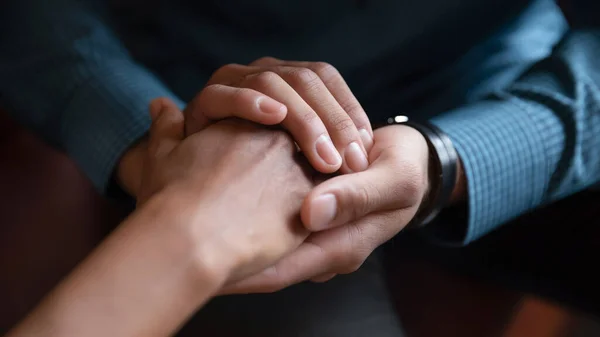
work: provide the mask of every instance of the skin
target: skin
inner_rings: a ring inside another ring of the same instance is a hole
[[[11,337],[40,336],[165,336],[174,334],[183,323],[225,284],[243,279],[271,265],[300,246],[310,232],[301,225],[298,211],[305,197],[314,186],[310,172],[298,157],[293,141],[284,133],[264,129],[243,121],[226,121],[213,124],[184,140],[184,116],[171,102],[160,100],[153,103],[153,123],[147,143],[143,175],[139,189],[138,208],[109,237],[45,298],[31,314],[7,335]],[[218,141],[219,146],[212,148],[199,145]],[[233,180],[237,184],[225,184]]]
[[[158,99],[150,107],[153,124],[148,138],[142,140],[125,154],[118,165],[117,175],[123,188],[137,198],[138,208],[23,321],[9,333],[9,337],[82,335],[89,336],[171,336],[199,308],[215,294],[275,291],[308,279],[323,283],[338,274],[354,272],[374,249],[398,233],[416,213],[429,188],[427,145],[419,132],[406,126],[390,126],[372,131],[364,112],[337,71],[324,63],[292,62],[263,58],[248,66],[230,65],[217,71],[205,89],[191,102],[182,114],[170,100]],[[217,121],[234,117],[268,125],[279,124],[289,132],[315,169],[324,173],[344,172],[316,185],[311,173],[298,159],[294,142],[280,131],[262,129],[240,121]],[[332,166],[317,149],[326,135],[341,160]],[[466,180],[460,166],[452,203],[462,203],[466,198]],[[368,153],[367,166],[356,158]],[[360,145],[357,152],[349,148],[352,143]]]
[[[339,73],[332,66],[322,63],[284,61],[272,58],[262,58],[247,66],[229,65],[217,70],[205,88],[186,108],[186,134],[190,135],[219,119],[236,117],[267,125],[281,124],[292,136],[315,169],[324,173],[342,173],[322,183],[307,196],[302,205],[301,212],[304,226],[313,232],[299,249],[274,265],[251,277],[236,283],[229,283],[221,292],[228,293],[273,292],[304,280],[325,281],[336,275],[354,272],[375,248],[392,238],[412,219],[429,189],[429,156],[425,139],[415,130],[406,126],[388,126],[371,132],[367,116]],[[124,185],[135,195],[136,178],[142,170],[135,154],[144,152],[142,143],[139,149],[135,148],[124,156],[118,171]],[[325,165],[316,148],[325,131],[343,160],[339,166]],[[456,187],[452,195],[451,203],[456,204],[466,201],[467,182],[459,162]],[[350,144],[359,142],[368,155],[367,165],[355,165],[359,161],[345,156],[350,152]],[[256,108],[266,101],[271,102],[274,108],[267,111]]]

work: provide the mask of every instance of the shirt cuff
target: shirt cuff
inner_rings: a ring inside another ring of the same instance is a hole
[[[61,128],[61,135],[65,150],[91,180],[93,184],[100,193],[105,194],[118,161],[125,151],[147,133],[151,122],[148,111],[151,100],[160,97],[169,97],[183,109],[184,104],[154,76],[146,70],[128,62],[123,62],[104,69],[98,68],[86,69],[91,73],[88,81],[78,89],[64,112]]]
[[[461,234],[452,236],[446,243],[453,244],[466,244],[493,230],[502,224],[542,204],[552,172],[547,153],[549,145],[554,149],[562,148],[563,130],[555,116],[543,106],[523,102],[489,100],[480,102],[450,112],[434,118],[431,122],[449,135],[462,161],[468,187],[468,205],[467,216],[459,226]],[[451,220],[441,215],[438,226],[452,225]]]

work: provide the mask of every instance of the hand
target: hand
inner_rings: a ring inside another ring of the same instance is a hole
[[[315,169],[324,173],[331,173],[340,169],[342,173],[357,172],[363,171],[368,165],[367,154],[373,143],[373,134],[368,117],[338,71],[331,65],[320,62],[306,62],[284,61],[273,58],[266,57],[255,61],[248,66],[232,64],[224,66],[215,72],[205,87],[188,105],[184,111],[186,118],[186,134],[190,135],[204,128],[212,122],[230,117],[236,117],[266,125],[280,124],[290,132]],[[140,183],[139,178],[142,167],[142,158],[146,150],[146,140],[142,138],[140,142],[127,151],[119,161],[116,174],[120,186],[131,195],[135,197]]]
[[[394,125],[375,130],[374,144],[370,154],[370,166],[365,172],[336,176],[315,187],[303,202],[301,217],[306,227],[315,232],[295,251],[271,267],[258,274],[224,288],[222,293],[239,293],[272,292],[305,280],[324,281],[338,274],[351,273],[358,269],[373,250],[396,235],[415,215],[428,190],[428,148],[424,137],[416,130],[404,125]]]
[[[296,149],[292,140],[283,132],[259,128],[247,122],[231,120],[216,123],[199,132],[184,139],[184,116],[170,100],[160,99],[153,102],[150,109],[153,117],[139,190],[138,203],[143,204],[157,193],[171,196],[160,200],[181,206],[182,218],[196,221],[175,221],[173,231],[181,231],[183,239],[182,246],[188,243],[194,256],[201,256],[203,261],[215,261],[210,268],[226,270],[228,280],[236,280],[268,267],[300,245],[310,233],[301,224],[299,213],[302,202],[313,186],[311,178],[299,163]]]
[[[323,63],[282,61],[274,58],[262,58],[247,66],[232,64],[224,66],[215,72],[205,87],[185,109],[186,121],[186,134],[190,135],[206,126],[211,120],[229,117],[237,117],[268,125],[280,124],[289,131],[314,168],[323,173],[331,173],[340,169],[343,173],[364,171],[368,165],[367,152],[372,145],[372,131],[368,117],[340,74],[333,66]]]

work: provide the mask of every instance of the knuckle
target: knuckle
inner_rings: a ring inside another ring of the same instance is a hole
[[[239,64],[234,63],[230,63],[228,64],[227,64],[218,69],[217,71],[220,70],[225,70],[225,71],[233,69],[239,66]]]
[[[339,103],[343,110],[347,112],[349,114],[357,114],[358,112],[362,112],[362,107],[359,102],[355,99],[345,99]]]
[[[311,67],[315,73],[319,75],[321,79],[325,82],[340,79],[341,75],[337,69],[332,65],[326,62],[315,62]]]
[[[201,107],[201,106],[207,102],[214,93],[218,91],[221,86],[221,84],[210,84],[208,85],[202,89],[192,102],[195,108]]]
[[[352,219],[358,219],[368,212],[373,200],[377,200],[378,196],[374,196],[370,185],[361,185],[354,187],[353,200],[352,204],[350,208],[352,213]]]
[[[213,83],[206,85],[200,92],[197,97],[203,97],[203,96],[219,90],[219,88],[223,85],[216,83]]]
[[[223,77],[224,74],[228,72],[228,71],[231,67],[232,66],[228,64],[220,67],[212,73],[211,80],[215,80],[219,79],[219,78]],[[208,83],[212,83],[212,81],[211,82]]]
[[[249,77],[250,86],[258,89],[263,90],[267,89],[273,86],[276,82],[280,80],[280,78],[278,74],[272,71],[265,71]]]
[[[276,58],[268,56],[264,56],[266,57],[261,57],[249,64],[252,65],[260,65],[275,64],[279,62],[280,61]]]
[[[370,124],[369,120],[360,103],[356,100],[352,94],[351,98],[345,99],[340,101],[339,103],[342,108],[346,113],[354,118],[356,122],[357,126],[364,126]]]
[[[308,111],[301,113],[299,117],[300,117],[300,121],[302,122],[302,125],[306,125],[311,126],[321,119],[319,117],[312,109],[308,109]]]
[[[169,103],[170,101],[170,99],[166,97],[159,97],[154,99],[150,102],[150,106],[156,106],[156,105],[160,106],[164,106],[164,105]]]
[[[323,83],[327,84],[331,88],[339,93],[338,103],[347,114],[357,116],[357,118],[361,118],[360,123],[365,124],[369,124],[368,119],[362,107],[358,101],[345,83],[345,82],[341,74],[335,67],[328,63],[324,62],[316,62],[309,67],[319,76]]]
[[[334,130],[339,133],[348,133],[348,136],[351,136],[351,132],[355,130],[355,126],[354,122],[350,119],[348,115],[344,114],[336,114],[331,117],[331,124]],[[358,139],[358,135],[357,133],[355,138]]]
[[[306,68],[292,68],[289,72],[290,79],[292,83],[298,86],[309,89],[315,88],[317,86],[322,83],[320,78],[315,72],[310,69]]]
[[[226,80],[235,68],[240,66],[236,64],[231,63],[233,64],[228,64],[221,67],[214,71],[211,77],[208,82],[208,84],[221,83],[225,81],[227,81]]]

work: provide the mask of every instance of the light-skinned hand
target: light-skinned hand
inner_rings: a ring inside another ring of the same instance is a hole
[[[373,134],[368,117],[340,74],[333,66],[322,62],[306,62],[284,61],[273,58],[266,57],[255,61],[249,65],[230,64],[222,67],[215,72],[204,88],[185,109],[186,121],[186,133],[191,134],[203,128],[213,120],[231,117],[237,117],[267,125],[279,124],[289,132],[315,169],[324,173],[332,173],[340,169],[342,173],[363,171],[368,167],[367,153],[372,145]]]
[[[283,131],[269,130],[241,120],[228,120],[215,123],[185,139],[183,113],[168,99],[160,99],[153,102],[150,108],[153,122],[150,132],[137,202],[142,205],[153,195],[159,193],[173,196],[168,202],[170,207],[180,207],[184,218],[199,221],[173,222],[179,224],[171,230],[181,233],[181,249],[188,249],[192,257],[199,256],[204,263],[214,261],[208,269],[224,270],[229,281],[237,280],[268,267],[285,255],[296,249],[305,239],[310,232],[301,225],[299,210],[304,199],[314,185],[305,162],[303,166],[292,139]]]
[[[273,292],[306,280],[325,281],[338,274],[345,274],[355,272],[374,250],[400,232],[415,215],[428,190],[428,149],[425,139],[418,131],[407,126],[394,125],[375,130],[374,144],[370,154],[370,167],[362,172],[336,176],[315,187],[304,201],[302,208],[302,220],[306,227],[314,231],[298,249],[275,264],[254,276],[223,288],[222,293],[242,293]]]

